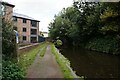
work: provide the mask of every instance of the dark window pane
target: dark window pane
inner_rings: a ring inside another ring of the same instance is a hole
[[[28,21],[25,19],[23,19],[23,23],[26,23]]]
[[[31,29],[31,34],[36,35],[37,35],[37,29]]]
[[[37,41],[37,37],[31,37],[31,43],[36,43]]]
[[[35,21],[31,21],[31,26],[33,27],[37,27],[37,22]]]
[[[23,32],[26,32],[27,31],[26,28],[23,28]]]
[[[23,36],[23,40],[26,40],[26,36]]]

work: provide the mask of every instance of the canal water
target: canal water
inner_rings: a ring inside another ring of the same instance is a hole
[[[120,60],[119,56],[117,56],[109,54],[101,53],[93,51],[91,51],[79,48],[64,48],[60,49],[60,52],[67,58],[68,58],[69,61],[70,59],[71,65],[71,66],[78,76],[84,76],[88,78],[116,78],[120,77]]]

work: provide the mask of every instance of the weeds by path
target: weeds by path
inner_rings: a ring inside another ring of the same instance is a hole
[[[70,62],[62,55],[60,55],[57,51],[57,50],[53,44],[51,44],[51,48],[52,52],[55,56],[58,63],[59,64],[64,75],[64,78],[74,78],[74,77],[71,73],[69,69],[68,69],[66,65],[67,63],[70,67]]]
[[[41,49],[40,53],[39,53],[41,57],[43,57],[47,48],[47,47],[49,43],[47,41],[47,43],[43,45],[45,46]]]
[[[31,65],[32,64],[37,54],[38,52],[39,54],[40,48],[41,50],[42,46],[43,48],[46,43],[45,42],[40,44],[38,44],[40,45],[35,48],[30,50],[31,51],[25,52],[21,55],[20,55],[18,64],[21,66],[21,69],[22,67],[25,72],[26,72],[26,71],[30,64]]]

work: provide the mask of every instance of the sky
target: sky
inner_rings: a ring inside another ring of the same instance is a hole
[[[15,5],[14,10],[13,8],[14,12],[26,15],[31,17],[35,19],[40,21],[39,25],[39,29],[40,31],[44,31],[48,32],[48,24],[54,19],[54,15],[59,13],[62,9],[67,7],[72,6],[73,0],[3,0],[1,1],[5,1],[14,5]]]

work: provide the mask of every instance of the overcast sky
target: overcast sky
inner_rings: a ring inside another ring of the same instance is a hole
[[[44,31],[48,31],[48,27],[47,29],[49,22],[50,24],[51,20],[53,20],[55,14],[58,14],[65,6],[65,8],[72,5],[73,1],[74,0],[3,0],[1,1],[5,1],[15,5],[14,10],[14,12],[24,14],[34,18],[35,19],[39,20],[40,22],[40,26],[39,24],[40,28],[40,32],[41,30]]]

